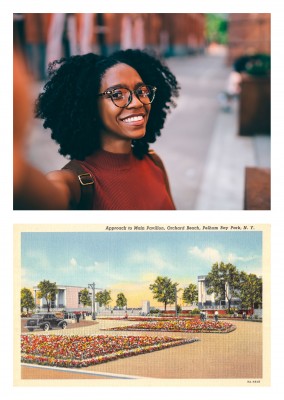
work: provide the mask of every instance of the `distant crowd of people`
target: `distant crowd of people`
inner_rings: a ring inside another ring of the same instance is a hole
[[[200,313],[200,319],[201,321],[205,321],[207,320],[209,316],[207,311],[201,310]],[[217,323],[219,318],[219,313],[216,309],[213,315],[213,318]],[[252,315],[247,315],[247,314],[244,310],[241,314],[243,320],[245,320],[249,317],[248,316],[252,317]],[[239,316],[238,312],[236,311],[234,311],[232,315],[233,315],[233,318],[238,318]]]

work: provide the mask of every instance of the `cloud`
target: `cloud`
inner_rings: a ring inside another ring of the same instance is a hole
[[[72,268],[76,268],[77,272],[88,273],[92,273],[96,272],[98,273],[104,271],[108,266],[108,264],[106,263],[94,262],[93,264],[87,265],[86,266],[78,264],[77,260],[73,257],[72,257],[69,262],[69,265],[61,267],[60,270],[62,272],[70,272],[70,265]]]
[[[39,283],[34,280],[30,279],[29,275],[29,270],[25,268],[22,267],[21,270],[21,286],[22,288],[26,287],[31,289],[32,287],[38,285],[36,284]]]
[[[75,258],[71,258],[70,260],[70,264],[72,267],[76,267],[77,265],[77,260]]]
[[[108,269],[109,268],[109,264],[106,262],[99,262],[95,261],[93,264],[85,266],[81,266],[82,271],[92,273],[96,272],[97,273],[105,273]]]
[[[208,247],[204,249],[200,249],[200,248],[196,246],[189,249],[189,254],[194,256],[200,259],[212,262],[214,263],[223,261],[225,263],[233,263],[231,264],[240,263],[249,263],[259,259],[259,255],[238,256],[237,254],[231,253],[223,253],[221,254],[218,250],[214,248]]]
[[[100,262],[96,261],[92,264],[86,265],[78,265],[77,268],[77,272],[81,274],[81,275],[92,276],[95,274],[97,278],[103,279],[105,281],[120,281],[125,279],[120,272],[116,272],[116,269],[110,267],[109,262]]]
[[[149,273],[145,273],[141,275],[141,282],[143,282],[145,284],[150,284],[154,282],[157,277],[157,274],[153,272],[147,272]]]
[[[43,276],[45,277],[50,274],[50,271],[52,271],[52,266],[48,257],[44,251],[38,250],[29,250],[22,256],[21,275],[21,287],[26,287],[31,288],[34,286],[36,286]]]
[[[171,267],[164,257],[160,252],[155,249],[147,248],[144,252],[138,251],[133,252],[127,261],[128,263],[137,264],[144,264],[148,267],[150,266],[155,268],[157,270],[162,270],[166,268],[168,269],[171,268]]]
[[[29,250],[26,254],[27,259],[30,259],[30,264],[36,266],[37,270],[38,268],[42,269],[47,270],[51,268],[50,262],[46,254],[43,252],[39,250]]]
[[[204,249],[203,250],[196,246],[189,248],[189,254],[201,259],[212,262],[218,262],[222,261],[222,258],[220,252],[216,249],[209,247],[207,247]]]
[[[259,256],[257,255],[244,257],[242,256],[237,256],[236,254],[230,253],[229,253],[227,257],[228,262],[232,263],[237,261],[244,262],[250,262],[255,260],[259,258]]]

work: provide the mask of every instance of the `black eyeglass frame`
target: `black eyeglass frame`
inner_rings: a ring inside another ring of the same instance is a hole
[[[140,102],[145,105],[151,104],[153,101],[154,100],[157,89],[157,87],[151,85],[141,84],[137,89],[131,90],[129,88],[122,86],[111,89],[108,89],[104,92],[98,94],[98,96],[104,96],[108,95],[111,99],[114,105],[119,108],[125,108],[131,103],[133,98],[133,94],[135,94],[135,95]],[[113,100],[112,94],[119,89],[127,89],[129,92],[129,97],[127,102],[126,105],[122,106],[120,106],[116,104],[114,98]],[[153,97],[149,103],[144,103],[141,101],[137,92],[142,86],[145,86],[150,89],[153,90]]]

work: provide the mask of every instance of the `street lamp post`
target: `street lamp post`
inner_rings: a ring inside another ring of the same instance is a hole
[[[174,290],[175,292],[175,310],[176,318],[178,316],[177,303],[177,290],[176,285]]]
[[[98,288],[97,289],[94,281],[93,283],[89,284],[88,283],[88,288],[91,288],[92,290],[92,319],[94,320],[96,319],[95,304],[95,291],[96,289],[101,290],[103,289]]]

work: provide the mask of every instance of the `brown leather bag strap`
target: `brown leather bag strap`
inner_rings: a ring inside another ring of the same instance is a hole
[[[80,201],[76,209],[83,210],[90,210],[93,208],[94,186],[94,181],[93,176],[85,171],[78,161],[72,160],[61,169],[68,169],[73,171],[77,176],[80,183],[81,190],[81,194]]]
[[[174,203],[171,192],[168,178],[167,173],[165,169],[164,165],[161,159],[154,150],[150,149],[149,148],[148,155],[157,166],[162,170],[164,178],[166,188],[171,200],[174,206]]]

